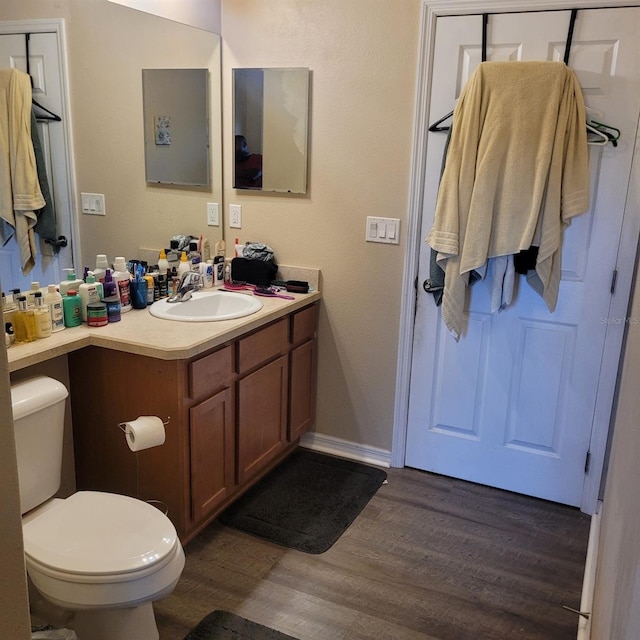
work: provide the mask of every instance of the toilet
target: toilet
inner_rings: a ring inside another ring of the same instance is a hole
[[[75,612],[69,624],[81,640],[158,640],[159,636],[151,603],[170,594],[177,583],[185,564],[184,553],[175,529],[170,520],[154,506],[127,496],[95,491],[79,491],[65,499],[53,498],[60,486],[61,478],[65,403],[68,393],[64,385],[51,378],[42,376],[12,385],[11,393],[19,479],[26,567],[29,578],[42,597],[57,606]]]

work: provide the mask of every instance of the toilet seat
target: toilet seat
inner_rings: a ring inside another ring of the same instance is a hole
[[[157,571],[173,557],[172,552],[179,543],[175,528],[168,518],[154,507],[144,502],[122,495],[81,490],[24,524],[23,529],[25,552],[29,564],[45,574],[79,582],[113,582],[133,579]]]

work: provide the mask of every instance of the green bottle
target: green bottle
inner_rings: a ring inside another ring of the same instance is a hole
[[[75,289],[69,289],[63,299],[63,311],[65,327],[74,327],[82,325],[82,305],[80,297]]]

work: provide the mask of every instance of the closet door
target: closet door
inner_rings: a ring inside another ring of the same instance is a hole
[[[64,235],[69,243],[56,254],[36,236],[38,255],[35,268],[26,276],[21,272],[18,248],[14,238],[0,248],[0,281],[5,292],[13,288],[28,289],[31,281],[38,281],[43,285],[60,282],[64,276],[63,269],[73,267],[72,249],[71,208],[72,202],[69,179],[66,128],[68,123],[48,121],[37,124],[43,149],[48,182],[58,221],[58,235]],[[33,98],[55,114],[63,115],[63,80],[56,33],[32,33],[29,40],[30,60],[30,72],[33,79]],[[3,34],[0,22],[0,68],[15,68],[27,72],[25,34]]]
[[[621,128],[622,136],[619,146],[591,147],[591,210],[575,218],[564,234],[562,278],[556,311],[550,314],[544,302],[520,276],[513,304],[502,312],[491,314],[487,288],[481,282],[469,288],[466,306],[467,328],[458,343],[447,333],[431,295],[422,291],[422,282],[429,277],[429,247],[423,242],[420,258],[406,451],[406,465],[572,505],[581,505],[594,424],[606,434],[613,400],[616,365],[620,353],[621,331],[611,339],[611,324],[624,324],[626,318],[612,315],[612,278],[618,258],[640,106],[640,70],[637,64],[640,8],[580,10],[576,22],[569,64],[578,75],[591,118]],[[437,18],[429,122],[433,122],[450,111],[463,86],[481,60],[481,15]],[[569,11],[490,15],[487,60],[563,60],[570,15]],[[445,135],[441,133],[428,133],[422,235],[424,239],[432,225]],[[626,269],[632,270],[634,262],[627,257]],[[629,297],[628,288],[615,294]],[[601,438],[599,454],[605,446]]]

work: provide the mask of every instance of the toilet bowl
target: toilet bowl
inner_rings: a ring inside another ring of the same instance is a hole
[[[50,498],[59,488],[62,448],[57,446],[62,437],[66,389],[58,381],[42,377],[12,386],[12,402],[23,519],[23,532],[26,568],[31,582],[44,598],[55,605],[75,613],[69,624],[81,640],[155,640],[159,638],[151,603],[171,593],[180,577],[185,562],[184,553],[174,526],[166,516],[153,506],[131,497],[102,492],[80,491],[65,499]],[[61,460],[52,465],[51,455]],[[40,460],[46,452],[47,461]],[[56,483],[50,480],[57,474]]]

